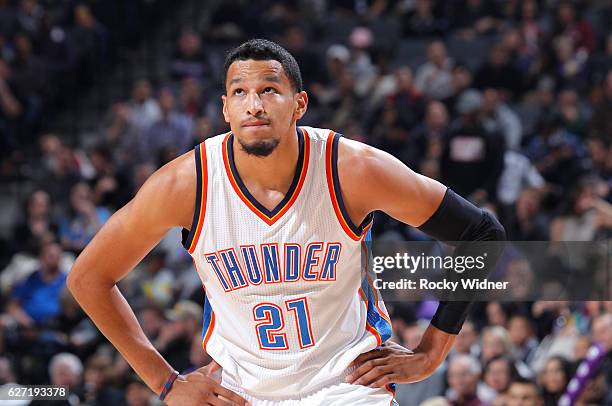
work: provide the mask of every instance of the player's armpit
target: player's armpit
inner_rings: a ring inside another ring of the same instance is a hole
[[[383,211],[392,217],[402,222],[416,227],[421,225],[436,211],[445,194],[446,187],[439,182],[419,174],[413,171],[396,158],[385,152],[358,142],[341,138],[339,148],[338,161],[339,179],[345,203],[350,216],[355,224],[360,224],[367,214],[375,210]]]

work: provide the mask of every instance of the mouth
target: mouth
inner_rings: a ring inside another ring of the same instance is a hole
[[[262,127],[267,126],[271,123],[269,121],[263,120],[250,120],[252,121],[248,121],[242,124],[243,127]]]

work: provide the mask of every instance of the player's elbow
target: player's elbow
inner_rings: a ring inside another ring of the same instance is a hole
[[[485,232],[486,233],[485,240],[488,241],[506,241],[507,238],[505,229],[496,217],[487,211],[484,211],[486,219],[486,223],[488,226]]]
[[[83,279],[81,273],[77,269],[73,268],[67,277],[66,282],[66,286],[69,291],[73,297],[77,298],[77,297],[83,289],[82,289],[84,284]]]

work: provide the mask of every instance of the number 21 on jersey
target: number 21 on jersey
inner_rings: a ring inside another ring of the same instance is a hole
[[[285,318],[284,314],[285,310],[273,303],[264,302],[256,305],[253,309],[254,320],[258,323],[255,327],[261,350],[284,350],[288,349],[288,343],[286,333],[284,332],[285,324]],[[314,340],[311,327],[310,315],[306,296],[305,297],[284,301],[286,311],[292,313],[292,317],[294,318],[299,340],[300,349],[308,348],[314,345]]]

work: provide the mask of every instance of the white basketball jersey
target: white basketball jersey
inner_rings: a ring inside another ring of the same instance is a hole
[[[254,199],[243,184],[234,165],[232,145],[235,141],[232,134],[218,135],[195,147],[198,175],[198,191],[193,223],[190,231],[185,230],[183,243],[192,256],[206,293],[204,308],[203,347],[223,368],[223,385],[263,399],[279,399],[300,397],[336,382],[345,375],[346,368],[359,354],[373,349],[390,337],[391,327],[388,315],[362,268],[362,255],[368,255],[364,240],[371,223],[371,215],[359,228],[352,224],[342,201],[336,166],[339,138],[333,131],[300,126],[296,135],[299,140],[299,154],[295,177],[286,196],[274,210],[269,211]]]

